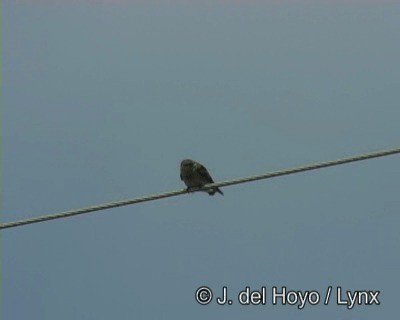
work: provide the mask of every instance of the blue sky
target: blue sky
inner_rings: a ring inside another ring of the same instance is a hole
[[[27,1],[2,1],[2,221],[11,221],[75,208],[182,188],[178,170],[181,159],[192,158],[206,165],[216,182],[324,160],[399,146],[400,40],[400,6],[398,2],[361,1],[320,3],[315,1],[240,1],[230,2],[192,1],[115,1],[41,1],[37,4]],[[253,319],[276,317],[287,319],[385,319],[397,314],[400,262],[399,206],[400,174],[398,155],[311,172],[224,188],[225,197],[198,193],[2,231],[2,319],[201,319],[208,318]],[[226,285],[232,298],[247,285],[254,289],[286,286],[290,290],[317,290],[323,295],[329,286],[352,290],[380,290],[381,305],[357,306],[350,310],[336,304],[309,306],[300,311],[296,306],[270,305],[270,295],[266,306],[217,306],[215,302],[203,307],[195,302],[195,290],[202,285],[210,286],[218,296]]]

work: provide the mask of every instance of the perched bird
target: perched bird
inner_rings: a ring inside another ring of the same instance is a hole
[[[180,177],[187,187],[188,192],[192,188],[202,187],[207,184],[214,183],[214,181],[205,167],[199,163],[190,159],[186,159],[181,162],[180,167]],[[217,186],[216,188],[212,188],[206,191],[209,195],[213,195],[217,192],[223,195],[223,193]]]

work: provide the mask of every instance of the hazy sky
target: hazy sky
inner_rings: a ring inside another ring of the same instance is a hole
[[[9,221],[182,188],[178,170],[181,159],[192,158],[206,165],[216,182],[400,145],[400,2],[396,1],[274,1],[54,1],[2,0],[2,221]],[[393,156],[321,170],[224,188],[225,197],[198,193],[1,231],[2,253],[2,319],[204,319],[208,318],[251,319],[389,319],[398,313],[400,257],[400,157]],[[328,287],[379,292],[380,305],[357,305],[351,310],[335,303],[336,290],[327,306],[322,304]],[[299,291],[315,290],[320,293],[321,303],[299,310],[296,305],[271,305],[271,286]],[[226,285],[233,305],[199,305],[195,299],[196,289],[203,285],[210,287],[218,297]],[[266,286],[266,305],[241,306],[235,298],[247,285],[257,291]]]

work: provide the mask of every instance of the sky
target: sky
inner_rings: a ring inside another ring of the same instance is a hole
[[[396,1],[167,1],[2,1],[2,171],[1,222],[5,222],[183,188],[179,175],[179,161],[188,157],[206,165],[216,182],[400,146],[400,62],[400,2]],[[400,176],[399,155],[223,188],[225,196],[196,193],[1,231],[1,319],[202,319],[206,318],[253,319],[278,317],[282,319],[387,319],[398,313],[400,222]],[[272,304],[272,287],[279,291],[316,292],[322,301],[299,308],[297,304]],[[380,304],[347,306],[337,303],[337,288],[342,287],[344,301],[347,291],[377,293]],[[251,291],[266,289],[266,304],[241,305],[237,298],[247,286]],[[213,300],[205,306],[196,302],[196,291],[204,285],[213,291]],[[233,305],[217,305],[225,286]],[[329,286],[333,293],[327,305],[323,303]]]

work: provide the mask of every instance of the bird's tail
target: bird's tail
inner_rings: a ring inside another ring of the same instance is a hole
[[[217,187],[218,188],[214,188],[207,191],[209,195],[213,196],[216,192],[221,193],[219,194],[224,195],[224,193]]]

